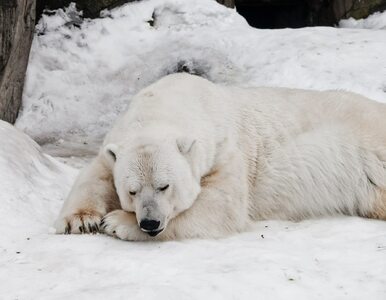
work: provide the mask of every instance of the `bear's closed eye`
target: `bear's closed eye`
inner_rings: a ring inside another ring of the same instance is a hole
[[[165,191],[167,188],[168,190],[169,184],[166,185],[157,189],[160,191]]]

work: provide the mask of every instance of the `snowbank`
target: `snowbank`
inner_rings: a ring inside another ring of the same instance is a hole
[[[121,111],[125,110],[133,94],[166,74],[186,69],[217,82],[248,86],[263,85],[318,89],[344,89],[360,93],[379,101],[386,101],[386,58],[385,54],[386,36],[383,31],[366,31],[353,29],[315,28],[272,30],[259,30],[249,27],[246,21],[235,11],[208,0],[151,0],[131,3],[104,14],[104,19],[86,20],[82,23],[73,7],[42,19],[38,26],[38,32],[33,43],[23,100],[23,109],[16,126],[27,133],[40,143],[50,142],[60,139],[75,142],[98,143]]]
[[[2,247],[9,243],[12,244],[22,236],[28,236],[33,230],[47,231],[49,226],[54,220],[53,216],[56,214],[74,179],[76,172],[75,170],[58,162],[49,156],[41,152],[39,146],[29,137],[4,121],[0,121],[0,138],[1,142],[0,153],[0,198],[1,202],[0,207],[0,246]]]
[[[339,22],[339,27],[344,28],[350,28],[371,29],[377,29],[386,30],[386,11],[382,12],[377,12],[365,19],[362,19],[356,20],[353,18],[346,19]]]

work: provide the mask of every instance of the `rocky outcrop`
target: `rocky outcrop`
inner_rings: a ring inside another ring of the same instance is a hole
[[[335,20],[338,21],[342,19],[346,19],[352,17],[355,19],[360,19],[368,17],[371,14],[377,11],[386,10],[386,0],[341,0],[339,1],[335,0],[332,4]]]

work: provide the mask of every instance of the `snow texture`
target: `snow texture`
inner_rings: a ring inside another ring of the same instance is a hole
[[[369,29],[373,29],[386,30],[386,11],[382,12],[377,12],[365,19],[362,19],[356,20],[353,18],[346,19],[339,22],[339,27],[344,28],[354,28]]]
[[[118,114],[125,109],[135,92],[166,74],[186,69],[217,82],[248,86],[257,85],[283,86],[316,89],[343,89],[357,92],[386,103],[386,35],[380,30],[325,28],[314,28],[274,30],[258,30],[249,27],[244,19],[233,10],[225,8],[210,0],[152,0],[133,3],[103,14],[103,19],[82,20],[73,7],[46,17],[38,24],[31,54],[21,116],[16,126],[44,145],[44,149],[55,156],[65,156],[55,159],[43,153],[41,148],[25,134],[4,122],[0,122],[0,201],[0,299],[153,299],[386,299],[386,222],[347,217],[306,221],[298,223],[271,221],[258,222],[253,231],[219,240],[199,240],[137,243],[125,242],[102,235],[55,235],[51,227],[80,167],[85,164]]]

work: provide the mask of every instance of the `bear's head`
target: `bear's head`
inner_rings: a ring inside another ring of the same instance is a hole
[[[192,156],[195,146],[195,140],[190,138],[171,138],[159,140],[137,140],[128,146],[109,144],[103,149],[104,153],[112,168],[115,186],[123,211],[135,212],[138,224],[142,230],[155,237],[165,229],[169,221],[192,206],[200,191],[200,178],[196,178],[192,166]]]

